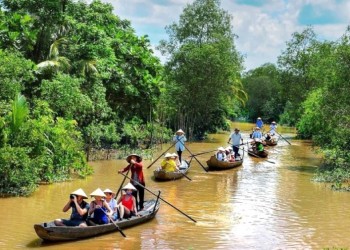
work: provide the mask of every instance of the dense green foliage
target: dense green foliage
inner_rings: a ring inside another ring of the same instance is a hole
[[[170,58],[165,67],[167,83],[163,102],[160,107],[166,115],[167,123],[175,129],[179,127],[185,128],[189,134],[201,138],[206,131],[214,131],[218,128],[227,128],[226,118],[233,112],[236,100],[243,95],[240,86],[240,72],[242,68],[242,59],[235,47],[234,40],[235,36],[231,26],[231,16],[225,11],[220,8],[220,1],[214,0],[197,0],[185,7],[178,23],[174,23],[166,28],[169,35],[169,41],[162,40],[159,49]]]
[[[83,177],[90,172],[85,160],[92,148],[107,148],[116,147],[117,143],[128,143],[134,147],[144,146],[149,147],[154,143],[163,139],[165,135],[169,136],[169,131],[155,123],[156,115],[155,111],[160,95],[162,67],[150,48],[149,40],[145,37],[138,37],[128,21],[120,19],[112,13],[113,9],[110,4],[105,4],[100,1],[93,1],[89,4],[82,1],[61,0],[43,1],[21,0],[13,1],[1,0],[0,5],[0,123],[1,174],[7,172],[8,178],[0,179],[0,194],[29,194],[40,181],[50,182],[68,179],[74,172]],[[16,150],[22,158],[10,157]],[[13,101],[17,93],[21,93],[20,98]]]
[[[314,144],[324,156],[324,162],[315,180],[337,183],[332,187],[342,188],[342,183],[349,181],[350,173],[350,140],[348,136],[350,129],[350,105],[348,94],[350,87],[349,61],[350,55],[350,31],[346,31],[342,38],[336,41],[319,41],[312,28],[308,27],[302,32],[293,34],[291,41],[287,42],[287,49],[279,56],[278,67],[273,65],[264,65],[247,73],[243,79],[245,91],[249,94],[246,111],[248,119],[254,119],[258,116],[262,116],[267,121],[276,120],[281,123],[297,126],[299,137],[313,140]]]
[[[321,180],[343,182],[350,176],[349,131],[350,117],[348,93],[350,78],[350,40],[349,29],[338,42],[319,41],[311,26],[299,33],[294,33],[279,57],[277,66],[268,63],[241,75],[243,58],[234,45],[236,37],[231,26],[231,15],[220,7],[220,0],[196,0],[185,7],[178,21],[166,27],[170,39],[162,41],[158,47],[169,59],[163,67],[154,55],[147,36],[137,37],[129,21],[114,16],[112,5],[95,0],[89,2],[68,0],[0,0],[0,175],[0,194],[25,195],[33,191],[38,183],[59,181],[71,178],[73,173],[83,177],[91,172],[86,162],[92,149],[121,147],[126,155],[128,146],[137,151],[145,148],[148,155],[154,144],[169,140],[173,131],[179,128],[185,129],[189,137],[201,138],[208,132],[229,128],[228,119],[240,117],[253,121],[259,116],[266,122],[276,121],[288,125],[297,126],[300,138],[312,139],[325,156],[323,171],[317,178]]]
[[[249,97],[245,107],[243,107],[243,115],[249,120],[254,122],[257,117],[261,117],[265,122],[271,122],[274,120],[278,120],[278,115],[282,113],[283,111],[281,91],[282,91],[282,86],[279,81],[280,73],[276,66],[272,64],[265,64],[260,67],[250,71],[244,74],[243,78],[243,82],[244,90]]]

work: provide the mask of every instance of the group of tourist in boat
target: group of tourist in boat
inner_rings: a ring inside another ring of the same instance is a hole
[[[71,215],[69,219],[56,219],[53,223],[57,226],[77,226],[82,227],[107,224],[113,221],[120,221],[134,216],[138,216],[138,211],[143,210],[144,198],[144,187],[145,183],[144,179],[143,170],[142,157],[136,154],[131,154],[125,159],[129,164],[124,168],[118,171],[119,173],[123,173],[127,171],[131,171],[131,182],[124,186],[119,197],[115,197],[116,193],[108,188],[103,191],[99,187],[89,195],[95,199],[89,203],[84,200],[88,198],[83,189],[76,190],[70,194],[69,199],[63,208],[63,212],[66,212],[71,209]]]
[[[181,170],[179,169],[181,164],[176,153],[166,153],[163,160],[162,159],[161,165],[161,169],[165,171],[166,172],[173,172]]]
[[[89,195],[95,199],[89,203],[85,201],[88,197],[81,188],[71,193],[69,199],[63,208],[63,213],[71,209],[71,215],[69,219],[56,219],[53,223],[57,226],[77,226],[81,227],[92,226],[98,224],[106,224],[112,221],[117,221],[134,216],[138,216],[138,211],[143,210],[144,196],[144,189],[145,183],[143,171],[142,157],[136,154],[131,154],[126,159],[128,165],[124,168],[118,171],[118,173],[123,173],[131,171],[131,182],[124,186],[119,197],[115,197],[117,194],[108,188],[104,190],[98,188]],[[180,129],[176,133],[173,138],[175,142],[175,146],[177,153],[167,153],[161,163],[161,168],[167,172],[179,171],[181,163],[181,154],[185,149],[185,144],[186,139],[184,131]],[[239,153],[239,146],[243,144],[243,138],[238,128],[235,128],[233,134],[232,132],[227,142],[232,145],[226,148],[219,147],[216,154],[216,158],[220,161],[229,162],[234,162],[238,160],[242,160]],[[259,123],[252,135],[252,145],[259,151],[264,150],[261,139],[262,135],[259,125],[263,126],[261,119],[258,119]],[[271,125],[271,130],[267,136],[274,135],[277,126],[274,121]]]

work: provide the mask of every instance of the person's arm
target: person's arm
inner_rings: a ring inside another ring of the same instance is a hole
[[[74,202],[76,206],[77,212],[80,213],[78,214],[82,216],[86,214],[88,211],[86,208],[81,208],[77,201],[77,199],[75,195],[74,197]]]
[[[108,203],[104,200],[103,205],[104,203],[104,207],[108,210],[108,216],[112,216],[113,215],[113,211],[110,207]]]
[[[119,173],[123,173],[127,171],[131,166],[131,164],[129,164],[129,165],[122,169],[117,172]]]
[[[63,212],[67,212],[71,207],[71,203],[72,201],[70,198],[69,200],[65,206],[64,206],[62,210]]]
[[[133,164],[136,169],[141,169],[142,171],[143,166],[142,162],[137,162],[133,160],[129,161]]]
[[[97,208],[95,207],[95,203],[92,201],[90,204],[90,208],[88,212],[89,217],[95,210]]]

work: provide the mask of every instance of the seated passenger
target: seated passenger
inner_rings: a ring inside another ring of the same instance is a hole
[[[228,162],[234,162],[235,160],[235,158],[233,150],[230,146],[225,149],[226,157]]]
[[[163,161],[161,163],[161,168],[167,172],[174,172],[176,169],[176,164],[174,159],[173,154],[167,153],[166,154],[164,157]]]
[[[105,199],[109,206],[113,212],[112,216],[111,217],[112,220],[115,221],[118,219],[118,207],[116,199],[114,198],[115,194],[113,191],[107,188],[103,191],[106,196],[106,198]]]
[[[223,147],[219,147],[218,150],[218,152],[216,154],[216,158],[220,161],[227,161],[225,150]]]
[[[259,127],[256,127],[254,132],[253,133],[251,138],[254,139],[258,138],[259,139],[263,138],[262,137],[262,134]]]
[[[109,219],[110,217],[113,213],[112,209],[110,208],[108,204],[104,199],[106,197],[103,191],[99,188],[98,188],[90,194],[93,198],[94,196],[94,201],[91,201],[90,206],[89,212],[88,213],[90,217],[93,213],[93,218],[89,218],[88,220],[88,224],[90,225],[99,224],[107,224],[109,223]]]
[[[136,191],[136,188],[130,183],[129,183],[121,189],[125,191],[125,193],[121,195],[117,202],[120,210],[120,219],[127,218],[129,218],[133,216],[137,216],[138,215],[136,207],[136,200],[134,196],[132,194],[133,190]]]
[[[277,125],[275,121],[273,121],[270,126],[270,133],[273,137],[275,135],[277,127]]]
[[[179,171],[181,165],[180,161],[179,161],[177,153],[173,153],[172,155],[176,165],[176,167]]]
[[[256,146],[255,147],[258,152],[260,152],[264,151],[264,147],[261,140],[259,139],[255,139],[255,144]]]
[[[70,196],[69,200],[63,208],[63,212],[67,212],[70,208],[72,208],[72,212],[70,218],[71,219],[56,219],[53,223],[57,226],[72,226],[87,227],[86,220],[88,213],[89,208],[89,204],[82,199],[87,199],[87,197],[85,193],[82,189],[78,189],[70,194]]]

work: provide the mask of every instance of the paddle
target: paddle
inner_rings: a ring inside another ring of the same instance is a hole
[[[123,237],[127,237],[126,236],[124,233],[116,223],[117,222],[114,222],[106,212],[101,208],[101,209],[107,216],[112,223],[116,226],[117,230],[121,233]]]
[[[248,151],[243,148],[239,148],[246,152],[251,154],[257,157],[258,158],[262,158],[264,157],[260,157],[260,156]],[[275,162],[265,159],[267,160],[265,161],[275,164]],[[235,147],[237,147],[236,145]],[[248,145],[248,142],[247,143]]]
[[[198,160],[194,154],[192,154],[192,153],[185,145],[181,140],[177,139],[177,141],[179,141],[188,151],[191,155],[191,157],[195,158],[195,159],[201,166],[207,173],[208,171],[209,170],[205,168],[202,163]]]
[[[158,198],[161,200],[181,213],[194,222],[198,222],[192,218],[191,217],[180,210],[162,198],[160,197]],[[151,191],[144,186],[140,183],[134,180],[134,182],[135,182],[149,192],[154,195],[158,197],[159,195],[156,194]],[[119,173],[122,175],[127,178],[131,180],[131,178],[127,176],[122,173]]]
[[[208,153],[216,151],[217,149],[213,150],[208,151],[195,154],[193,155],[196,156]],[[191,155],[191,157],[192,157],[192,156]]]
[[[179,172],[185,177],[189,180],[192,181],[192,179],[190,178],[184,173],[179,169],[178,172]],[[189,168],[190,163],[189,161],[188,166]],[[180,166],[181,168],[181,165]]]
[[[172,147],[176,144],[176,142],[174,143],[165,151],[155,160],[147,167],[147,169],[151,167],[158,159],[164,155],[164,153],[165,153]]]
[[[285,140],[289,145],[293,145],[291,143],[280,134],[275,131],[275,133]]]
[[[126,178],[125,176],[115,196],[115,198],[116,200],[118,196],[120,191],[121,191],[123,185],[126,179]],[[130,167],[127,172],[126,174],[127,176],[130,170],[131,166]]]
[[[190,181],[192,181],[192,179],[190,178],[180,170],[178,171],[186,178]]]

